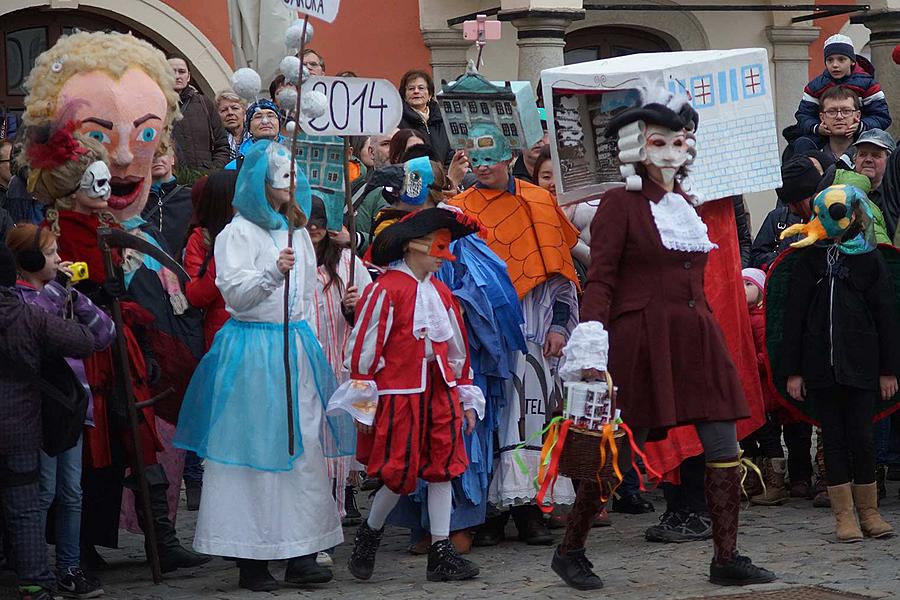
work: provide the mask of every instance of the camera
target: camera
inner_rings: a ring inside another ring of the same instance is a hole
[[[69,281],[74,284],[89,279],[89,272],[87,262],[75,262],[71,264],[70,268],[72,275]]]

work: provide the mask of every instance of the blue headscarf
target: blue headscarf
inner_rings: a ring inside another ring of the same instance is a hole
[[[283,125],[284,116],[278,106],[273,102],[267,99],[261,99],[249,105],[245,112],[244,135],[246,140],[251,139],[250,132],[250,124],[254,113],[261,109],[267,109],[275,112],[278,122],[278,128],[279,136]]]
[[[267,140],[262,140],[252,144],[245,154],[244,161],[237,178],[233,207],[242,217],[267,230],[287,229],[287,220],[285,216],[275,211],[269,203],[266,194],[267,175],[270,160],[274,160],[280,157],[289,157],[290,151],[280,144]],[[311,192],[308,181],[297,161],[295,165],[295,202],[305,216],[311,213]]]

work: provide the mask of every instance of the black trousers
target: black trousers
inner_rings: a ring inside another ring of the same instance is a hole
[[[870,390],[863,390],[846,386],[837,385],[829,388],[808,391],[809,398],[820,407],[827,481],[832,486],[851,482],[862,485],[875,482],[875,454],[873,416],[878,392]]]
[[[777,417],[770,413],[766,413],[766,421],[759,429],[743,439],[740,443],[741,447],[744,451],[746,456],[750,458],[784,458],[783,448],[781,443],[782,429]]]
[[[784,440],[788,451],[788,474],[792,483],[803,482],[810,482],[813,472],[811,460],[812,425],[805,423],[790,423],[783,425]]]
[[[663,491],[666,502],[666,512],[692,512],[702,515],[708,515],[704,489],[704,484],[706,463],[705,454],[684,459],[679,468],[681,481],[680,486],[667,483],[662,484]]]

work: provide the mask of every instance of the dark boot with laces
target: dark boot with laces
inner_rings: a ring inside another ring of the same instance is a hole
[[[578,590],[590,590],[601,589],[603,585],[602,579],[593,572],[593,564],[587,559],[584,548],[570,551],[562,555],[558,546],[554,553],[551,565],[552,570],[568,585]]]
[[[375,530],[368,526],[367,522],[363,520],[363,523],[358,527],[354,541],[354,546],[349,560],[348,567],[352,575],[358,579],[366,580],[370,579],[374,570],[376,553],[380,544],[383,532],[383,528],[379,530]]]
[[[750,558],[735,553],[727,563],[718,564],[715,560],[711,563],[709,581],[714,584],[725,586],[739,586],[766,583],[776,580],[777,576],[771,571],[753,564]]]
[[[347,485],[345,488],[345,516],[342,522],[343,527],[355,526],[362,522],[362,516],[358,508],[356,501],[357,490],[351,485]]]
[[[479,567],[472,562],[461,557],[457,552],[449,539],[444,539],[432,544],[428,556],[426,577],[430,581],[456,581],[474,578],[479,574]]]

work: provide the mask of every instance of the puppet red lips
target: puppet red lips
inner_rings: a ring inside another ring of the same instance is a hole
[[[144,179],[143,177],[128,176],[130,177],[113,177],[110,179],[111,193],[108,204],[111,209],[120,210],[125,208],[133,203],[136,199],[141,190]]]

